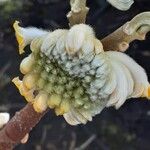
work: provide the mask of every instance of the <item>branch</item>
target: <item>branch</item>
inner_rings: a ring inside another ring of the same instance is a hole
[[[118,51],[124,51],[128,49],[130,43],[135,40],[145,40],[146,35],[150,30],[150,12],[144,12],[140,14],[139,14],[133,18],[130,22],[128,22],[122,26],[114,32],[106,37],[101,41],[103,45],[105,51],[111,51],[109,50]]]
[[[70,26],[72,26],[76,24],[85,23],[86,19],[86,16],[89,10],[88,6],[87,8],[86,5],[86,0],[70,0],[71,10],[68,14],[67,17],[69,21]]]
[[[74,149],[77,150],[84,150],[96,139],[96,135],[94,133],[90,138],[86,139],[88,140],[86,141],[81,145],[77,148]]]
[[[0,132],[0,150],[12,150],[17,144],[21,143],[21,141],[32,129],[40,120],[44,115],[47,112],[39,113],[35,112],[34,108],[33,108],[32,104],[27,104],[24,108],[15,114],[15,115],[7,124]]]

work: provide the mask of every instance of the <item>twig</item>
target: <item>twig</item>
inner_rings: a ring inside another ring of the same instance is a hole
[[[86,16],[89,10],[88,6],[87,8],[86,5],[86,0],[70,0],[71,10],[68,14],[67,17],[69,21],[70,26],[72,26],[76,24],[85,23],[86,19]]]
[[[70,143],[69,150],[74,150],[75,149],[76,141],[76,136],[75,132],[72,132],[71,135],[72,135],[72,139]]]
[[[146,35],[150,30],[150,12],[144,12],[136,16],[129,22],[128,22],[111,34],[106,37],[101,41],[103,45],[105,51],[111,51],[109,50],[118,51],[124,51],[128,48],[130,43],[135,40],[145,40]]]
[[[24,108],[15,114],[15,115],[7,124],[0,132],[0,150],[12,150],[16,145],[20,143],[22,139],[26,136],[26,134],[30,132],[32,129],[40,120],[44,115],[47,112],[39,113],[35,112],[35,110],[33,108],[32,104],[27,104]]]
[[[74,149],[76,150],[83,150],[87,148],[96,138],[96,135],[95,134],[93,135],[86,141],[80,146],[77,148]]]

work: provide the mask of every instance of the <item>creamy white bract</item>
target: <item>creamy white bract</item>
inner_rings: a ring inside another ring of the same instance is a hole
[[[107,0],[110,4],[120,10],[125,11],[129,9],[132,5],[134,2],[134,0]]]

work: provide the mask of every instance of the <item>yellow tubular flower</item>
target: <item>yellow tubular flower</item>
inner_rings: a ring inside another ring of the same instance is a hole
[[[25,28],[19,26],[19,21],[15,21],[13,25],[14,31],[15,29],[15,34],[19,47],[19,54],[20,54],[24,53],[24,49],[27,45],[31,43],[33,39],[40,37],[47,34],[49,32],[45,31],[42,31],[44,30],[38,29],[33,27]]]
[[[47,102],[48,94],[44,92],[40,92],[36,97],[34,103],[33,101],[33,106],[35,110],[36,111],[40,113],[46,110],[47,108]]]
[[[19,90],[20,94],[23,96],[25,96],[26,91],[27,93],[27,89],[23,84],[23,82],[18,78],[20,77],[15,77],[12,81],[16,86]]]
[[[55,112],[57,116],[59,115],[63,115],[63,114],[68,112],[70,109],[70,105],[68,100],[63,100],[60,105],[60,106],[55,108]]]
[[[25,40],[22,33],[21,32],[22,29],[19,25],[19,21],[15,21],[13,25],[15,31],[15,35],[19,46],[19,54],[20,54],[24,53],[24,49],[26,45],[25,44]]]
[[[148,92],[148,97],[150,100],[150,87],[149,85]]]
[[[33,95],[34,89],[30,90],[27,89],[21,80],[17,77],[15,77],[12,81],[16,86],[18,89],[21,95],[24,96],[27,101],[28,102],[32,102],[34,99],[34,93]]]
[[[55,95],[51,95],[48,100],[48,106],[51,108],[58,107],[59,106],[62,99],[61,98],[59,95],[53,94]]]
[[[142,97],[146,97],[146,98],[150,99],[150,85],[148,85],[145,89],[143,93],[142,92]]]

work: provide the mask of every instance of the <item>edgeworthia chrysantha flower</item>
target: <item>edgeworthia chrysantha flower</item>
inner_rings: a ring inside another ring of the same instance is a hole
[[[96,38],[93,30],[90,26],[83,24],[74,25],[70,30],[60,29],[50,32],[35,28],[24,28],[19,26],[18,22],[14,22],[14,27],[19,45],[19,54],[23,53],[26,45],[30,45],[32,53],[21,62],[20,67],[20,71],[25,75],[21,81],[17,76],[13,81],[27,101],[33,104],[35,111],[40,112],[45,111],[48,107],[55,109],[56,115],[62,115],[68,123],[72,125],[83,124],[92,120],[92,117],[99,113],[106,107],[114,106],[116,109],[120,108],[127,99],[133,97],[145,97],[150,98],[150,86],[145,70],[127,55],[120,52],[110,51],[105,52],[101,43],[101,41]]]
[[[110,4],[120,10],[125,11],[129,9],[132,5],[134,2],[134,0],[107,0]]]

